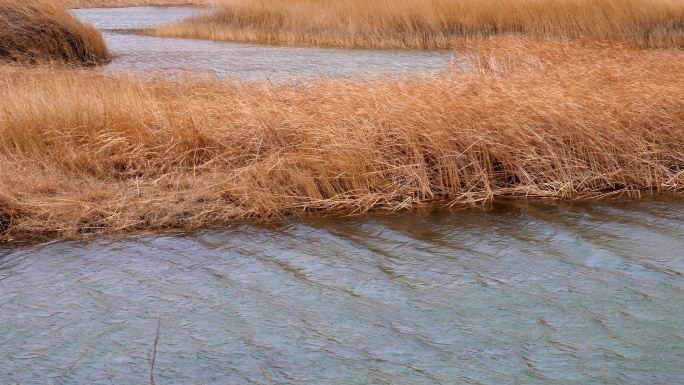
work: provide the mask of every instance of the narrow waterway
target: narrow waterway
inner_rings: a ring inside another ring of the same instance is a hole
[[[130,31],[151,28],[182,19],[206,11],[201,8],[179,7],[136,7],[111,9],[103,8],[72,10],[76,17],[102,30],[109,48],[117,56],[113,62],[105,67],[105,71],[146,73],[156,71],[176,73],[186,70],[241,80],[268,79],[272,81],[291,81],[319,76],[352,77],[402,76],[421,74],[434,74],[445,70],[454,60],[451,51],[325,49],[218,42],[189,39],[176,39],[158,38],[136,34]]]
[[[158,384],[268,384],[259,367],[280,384],[499,384],[503,383],[662,384],[684,383],[684,201],[679,197],[655,197],[641,201],[613,200],[591,203],[512,202],[488,208],[370,215],[360,217],[331,219],[312,217],[266,228],[249,223],[228,229],[80,242],[59,241],[0,245],[0,384],[148,383],[149,379],[148,352],[155,338],[158,314],[162,317],[155,369]]]

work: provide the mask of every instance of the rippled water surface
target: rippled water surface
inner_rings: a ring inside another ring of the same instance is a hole
[[[684,383],[684,201],[679,197],[658,197],[639,201],[604,201],[600,203],[569,203],[515,202],[482,209],[372,215],[338,219],[308,218],[273,227],[243,225],[229,229],[80,242],[54,241],[38,244],[0,244],[0,380],[1,384],[149,383],[148,352],[154,341],[158,315],[162,316],[155,372],[159,384],[268,384],[259,367],[281,384],[498,384],[502,383],[663,384]]]
[[[133,34],[126,30],[152,28],[207,11],[200,8],[174,7],[137,7],[110,9],[76,9],[72,11],[77,17],[103,30],[106,41],[111,51],[118,56],[105,70],[114,72],[131,71],[142,73],[151,71],[187,69],[243,80],[253,80],[267,78],[276,81],[308,78],[321,75],[344,77],[368,77],[384,75],[399,76],[410,74],[434,74],[445,70],[452,60],[452,51],[382,50],[353,50],[304,48],[205,41],[201,40],[157,38]]]

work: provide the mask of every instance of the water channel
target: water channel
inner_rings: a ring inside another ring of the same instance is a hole
[[[228,229],[108,239],[85,242],[63,241],[0,245],[0,380],[2,384],[145,383],[149,378],[147,355],[154,342],[158,315],[162,318],[155,370],[158,384],[268,384],[259,367],[281,384],[398,384],[603,383],[665,384],[684,383],[684,201],[679,197],[657,197],[640,200],[610,200],[597,203],[518,201],[481,208],[379,214],[337,219],[310,217],[275,226],[244,224]]]
[[[640,199],[612,198],[595,202],[509,201],[485,207],[367,215],[341,218],[306,217],[268,226],[245,222],[230,228],[82,241],[16,241],[0,245],[0,384],[149,384],[148,353],[153,346],[159,317],[161,324],[155,363],[156,384],[269,384],[266,374],[279,384],[684,384],[684,200],[680,194]],[[217,59],[241,78],[299,73],[297,69],[264,61],[259,70],[238,71],[232,66],[259,50],[290,50],[305,56],[286,59],[311,64],[305,57],[322,51],[222,43],[240,55]],[[145,56],[142,43],[128,52],[123,40],[151,38],[108,32],[108,41],[121,55],[113,65],[154,68],[157,64],[134,64]],[[354,76],[348,62],[331,67],[311,65],[304,73],[337,71],[343,76]],[[219,44],[152,39],[167,49]],[[445,59],[432,53],[419,53],[405,61],[412,67],[422,54],[427,61]],[[167,12],[142,9],[156,23]],[[95,15],[130,11],[92,10]],[[384,55],[363,50],[359,55]],[[212,64],[201,69],[220,71]]]
[[[452,51],[369,50],[325,49],[218,42],[188,39],[167,39],[138,35],[133,31],[155,27],[207,11],[201,8],[181,7],[135,7],[109,9],[103,8],[71,10],[76,16],[102,30],[109,48],[118,57],[104,69],[111,72],[129,72],[144,73],[153,71],[177,72],[184,69],[216,76],[244,80],[268,79],[272,81],[289,81],[319,76],[356,77],[399,76],[422,74],[434,74],[443,71],[454,60]]]

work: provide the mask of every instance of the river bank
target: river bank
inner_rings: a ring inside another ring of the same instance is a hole
[[[415,207],[428,204],[470,204],[510,197],[584,198],[622,192],[679,190],[684,182],[684,82],[684,52],[677,50],[652,51],[585,43],[533,42],[522,39],[497,39],[471,47],[469,65],[446,74],[395,79],[358,80],[322,78],[296,84],[242,83],[190,75],[183,79],[153,78],[46,69],[3,69],[0,86],[14,95],[0,104],[2,138],[0,142],[3,170],[0,198],[4,238],[23,233],[71,236],[92,232],[112,233],[174,228],[191,229],[249,219],[271,220],[303,212],[318,211],[336,215]]]

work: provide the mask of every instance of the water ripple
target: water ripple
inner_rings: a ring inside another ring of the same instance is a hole
[[[161,337],[157,353],[156,376],[163,383],[268,383],[259,367],[281,384],[315,383],[466,384],[577,382],[584,383],[676,383],[684,381],[680,363],[684,353],[684,310],[680,305],[684,290],[683,204],[676,196],[632,202],[619,200],[590,203],[513,202],[483,209],[396,213],[334,219],[312,217],[279,226],[240,225],[229,229],[81,242],[54,241],[41,244],[0,244],[0,356],[0,383],[141,383],[148,377],[147,353],[154,340],[157,316],[161,315]]]

